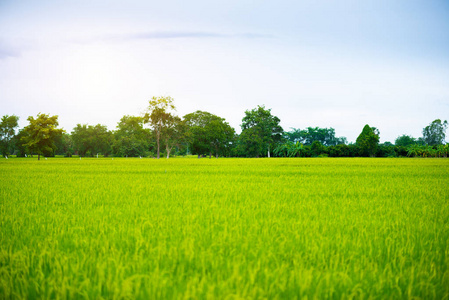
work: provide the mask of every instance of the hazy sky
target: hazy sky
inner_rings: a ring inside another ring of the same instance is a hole
[[[262,105],[272,109],[272,113],[280,118],[284,130],[314,126],[335,128],[337,136],[346,136],[350,142],[355,140],[365,124],[379,128],[382,142],[391,141],[403,134],[422,137],[422,129],[435,119],[449,119],[449,1],[394,1],[390,0],[324,1],[248,1],[244,0],[206,1],[97,1],[91,0],[57,1],[0,0],[0,115],[13,114],[20,116],[20,128],[27,125],[27,117],[40,112],[59,115],[60,126],[70,132],[77,123],[94,125],[100,123],[112,130],[123,115],[141,115],[151,97],[168,95],[174,98],[180,116],[198,110],[204,110],[224,117],[239,133],[244,111]]]

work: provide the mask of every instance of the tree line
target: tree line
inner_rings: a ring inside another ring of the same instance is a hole
[[[20,156],[33,155],[50,157],[55,155],[92,157],[96,155],[126,157],[155,157],[193,154],[199,157],[315,157],[323,156],[336,157],[399,157],[403,156],[438,157],[448,157],[449,145],[445,143],[445,133],[448,125],[447,121],[435,120],[423,129],[423,136],[419,138],[403,135],[399,136],[393,144],[389,142],[379,143],[379,132],[377,128],[365,125],[355,143],[348,143],[346,137],[337,137],[334,128],[309,127],[304,129],[294,128],[285,132],[280,125],[280,119],[272,114],[270,109],[260,106],[246,111],[241,124],[241,134],[236,134],[235,130],[223,118],[205,111],[196,111],[181,117],[177,116],[174,101],[171,97],[153,97],[148,103],[147,109],[139,116],[123,115],[113,132],[103,125],[77,124],[69,134],[58,127],[58,116],[39,113],[36,118],[32,116],[28,117],[29,124],[16,133],[19,118],[15,115],[2,117],[0,124],[0,151],[3,156],[15,155]]]

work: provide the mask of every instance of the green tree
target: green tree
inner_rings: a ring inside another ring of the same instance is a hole
[[[5,156],[9,155],[13,151],[14,143],[15,131],[18,126],[19,117],[14,115],[10,116],[6,115],[1,118],[0,127],[0,153]]]
[[[209,152],[210,148],[210,143],[208,135],[206,134],[207,130],[206,128],[210,122],[213,117],[214,116],[210,113],[202,111],[196,111],[188,114],[183,117],[183,118],[188,128],[188,137],[189,147],[192,154],[197,154],[199,157]]]
[[[77,124],[73,129],[71,133],[72,140],[74,145],[74,149],[76,154],[81,156],[85,156],[88,151],[91,153],[93,152],[89,150],[91,150],[90,135],[87,124],[81,125],[82,124]]]
[[[445,120],[443,123],[440,119],[435,119],[430,125],[425,127],[423,130],[423,138],[426,144],[433,146],[434,145],[439,145],[444,143],[445,139],[445,134],[448,124],[449,123]]]
[[[368,125],[365,125],[361,133],[358,137],[356,141],[356,143],[358,146],[360,150],[360,154],[363,156],[367,156],[374,157],[376,153],[379,141],[379,131],[375,127],[371,127],[367,124]]]
[[[36,119],[32,116],[28,117],[29,125],[24,128],[24,135],[23,139],[24,145],[27,149],[33,153],[38,153],[38,160],[40,160],[40,156],[46,154],[52,154],[55,148],[55,140],[65,131],[61,129],[56,128],[59,124],[57,115],[51,117],[47,114],[43,114],[39,113]]]
[[[394,150],[398,147],[395,147],[392,143],[387,141],[381,144],[379,144],[377,149],[376,156],[381,157],[396,157],[397,155],[396,151]]]
[[[304,145],[299,142],[295,143],[289,140],[286,140],[285,142],[278,144],[275,148],[273,152],[276,156],[283,157],[299,157],[303,155],[304,149]]]
[[[320,141],[316,140],[312,143],[311,148],[312,156],[316,157],[326,153],[325,152],[326,148]]]
[[[173,148],[176,146],[180,147],[183,142],[185,141],[186,137],[187,127],[184,121],[179,118],[178,116],[170,114],[165,125],[162,129],[161,135],[163,139],[163,142],[165,146],[166,154],[166,158],[168,159]]]
[[[66,155],[64,156],[70,157],[73,155],[74,151],[73,141],[71,135],[67,133],[63,133],[61,136],[56,139],[55,144],[56,147],[55,154],[62,155]]]
[[[416,143],[417,143],[417,140],[411,136],[407,135],[402,135],[397,138],[396,137],[395,144],[396,146],[407,147]]]
[[[144,122],[149,124],[156,136],[157,158],[160,159],[160,146],[161,136],[163,132],[167,133],[171,131],[164,129],[172,127],[173,118],[174,114],[172,113],[176,110],[173,103],[174,101],[172,98],[167,96],[168,97],[153,97],[149,101],[149,105],[146,112],[144,116]]]
[[[294,143],[288,140],[286,142],[278,144],[274,149],[273,152],[274,155],[278,157],[287,157],[288,155],[288,151],[292,144],[294,144]]]
[[[412,144],[407,147],[407,156],[415,156],[413,157],[421,156],[424,146],[417,144]]]
[[[250,127],[241,132],[241,133],[238,137],[238,152],[240,156],[251,157],[258,157],[264,153],[267,148],[265,144],[261,130],[257,127]]]
[[[436,149],[438,157],[443,157],[447,158],[447,157],[449,153],[449,144],[444,144],[446,145],[438,145],[437,149]]]
[[[20,157],[24,157],[27,151],[26,152],[27,149],[23,143],[23,141],[26,135],[26,134],[23,127],[21,130],[20,128],[16,136],[15,134],[13,145],[14,143],[15,147],[15,154]]]
[[[151,145],[151,136],[152,134],[150,130],[143,127],[144,123],[144,119],[141,117],[124,115],[120,121],[117,125],[117,129],[114,133],[113,150],[114,155],[121,156],[131,156],[129,157],[148,156],[149,154],[149,149]]]
[[[356,145],[352,144],[348,145],[344,144],[339,144],[337,145],[328,147],[328,152],[330,157],[351,157],[358,156],[359,154],[358,148]]]
[[[106,156],[110,154],[113,137],[111,132],[104,125],[98,124],[94,126],[85,124],[84,125],[79,124],[73,129],[72,134],[72,138],[74,145],[75,150],[77,151],[79,155],[86,156],[92,156],[96,154],[100,153]]]
[[[263,106],[259,106],[251,111],[247,110],[241,124],[242,132],[240,136],[240,142],[244,149],[246,156],[254,156],[259,157],[265,152],[269,158],[270,156],[270,149],[273,149],[275,144],[282,140],[283,129],[279,124],[281,119],[271,114],[271,109],[267,109]]]
[[[224,119],[208,112],[200,111],[196,111],[196,112],[185,115],[184,119],[188,127],[189,142],[192,153],[197,154],[199,158],[200,155],[209,154],[210,159],[214,152],[216,157],[225,153],[229,153],[229,146],[234,142],[235,131]]]
[[[293,142],[299,142],[305,145],[311,145],[315,141],[321,142],[320,143],[325,146],[334,146],[340,144],[346,144],[347,142],[346,137],[336,137],[334,128],[325,128],[313,127],[309,127],[303,130],[294,128],[290,131],[285,133],[286,138]]]
[[[235,130],[222,118],[214,118],[209,124],[207,128],[209,133],[211,144],[212,149],[209,154],[209,157],[211,157],[211,153],[214,152],[217,159],[220,155],[223,156],[230,153],[234,143],[235,137]]]

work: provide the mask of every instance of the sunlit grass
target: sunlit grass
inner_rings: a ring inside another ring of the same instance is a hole
[[[52,159],[44,160],[16,159],[0,160],[0,298],[177,298],[332,298],[407,298],[440,299],[449,297],[449,159],[439,159],[160,159]]]

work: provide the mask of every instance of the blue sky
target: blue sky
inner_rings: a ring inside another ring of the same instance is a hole
[[[21,128],[27,124],[26,117],[42,112],[59,115],[60,125],[70,132],[77,123],[104,124],[113,130],[122,115],[140,115],[152,96],[168,95],[173,97],[180,116],[198,109],[208,111],[224,118],[238,131],[244,111],[263,104],[279,117],[284,129],[315,126],[336,128],[336,134],[354,142],[366,123],[380,130],[381,141],[392,141],[402,133],[419,137],[423,128],[436,118],[449,119],[449,1],[114,1],[0,1],[0,115],[15,114],[19,116]]]

